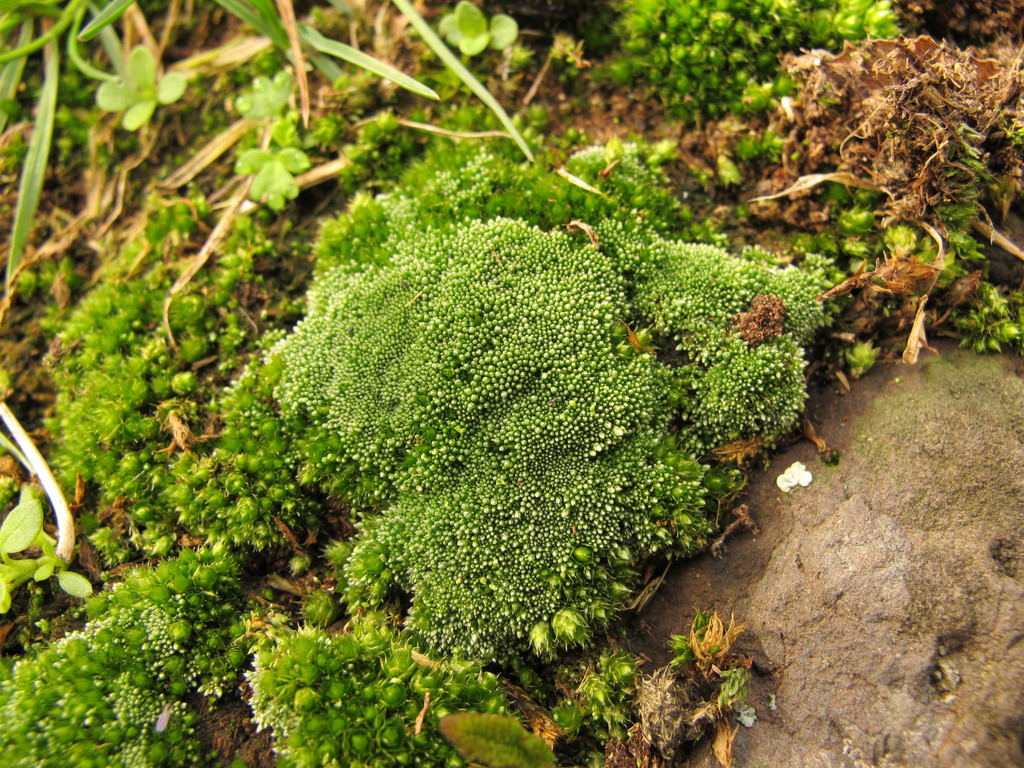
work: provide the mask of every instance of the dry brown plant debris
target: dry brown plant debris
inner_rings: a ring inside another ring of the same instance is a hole
[[[795,179],[829,166],[860,179],[888,195],[885,211],[893,220],[935,221],[935,209],[947,203],[974,205],[985,181],[1018,174],[1023,163],[1010,135],[1023,129],[1024,47],[1004,46],[993,50],[994,57],[982,56],[923,36],[849,44],[838,56],[821,50],[787,58],[783,66],[804,83],[796,100],[778,113],[774,130],[788,136],[782,172],[771,181],[772,193],[792,184]]]
[[[733,318],[733,322],[737,327],[741,337],[750,347],[756,347],[769,338],[781,335],[783,331],[783,321],[786,309],[785,305],[781,298],[771,295],[759,294],[753,298],[749,310],[738,314]]]

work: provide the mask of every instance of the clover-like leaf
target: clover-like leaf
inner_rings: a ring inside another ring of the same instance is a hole
[[[455,13],[449,13],[442,17],[438,25],[438,31],[443,35],[450,45],[457,47],[462,37],[462,32],[459,26],[457,17]]]
[[[513,44],[517,39],[519,32],[518,24],[512,17],[506,14],[497,14],[491,19],[490,26],[490,47],[495,50],[504,50]]]
[[[311,163],[307,155],[300,150],[292,147],[287,147],[280,150],[276,153],[276,158],[290,173],[295,174],[301,173],[309,169]]]
[[[486,49],[490,40],[490,35],[487,31],[482,34],[470,36],[464,35],[458,43],[459,50],[464,54],[468,56],[474,56]]]
[[[138,100],[138,95],[135,89],[123,83],[110,81],[100,84],[96,94],[96,102],[100,109],[109,112],[118,112],[128,108]]]
[[[41,531],[43,522],[43,510],[39,501],[29,490],[23,490],[18,504],[9,512],[0,529],[0,552],[7,554],[20,552],[32,545]]]
[[[69,571],[63,571],[58,574],[58,582],[61,588],[69,595],[83,599],[89,597],[92,593],[92,586],[89,580],[79,574]]]
[[[122,125],[126,130],[135,131],[148,122],[156,109],[157,103],[155,99],[145,99],[137,102],[127,109],[122,120]]]
[[[294,112],[289,115],[275,121],[271,129],[271,137],[274,143],[280,147],[289,147],[298,146],[300,143]]]
[[[282,210],[286,204],[286,200],[294,199],[298,194],[299,188],[293,176],[288,170],[283,163],[275,158],[263,166],[257,174],[253,182],[249,195],[255,200],[264,202],[272,209],[276,211]]]
[[[234,169],[236,173],[246,175],[256,173],[268,162],[272,159],[273,155],[267,151],[259,149],[249,149],[241,154],[236,161]]]
[[[245,117],[256,120],[280,115],[287,106],[292,92],[292,78],[288,72],[281,70],[272,79],[264,76],[258,76],[254,78],[251,92],[242,95],[237,98],[235,104],[240,114]]]
[[[156,94],[157,101],[163,105],[174,103],[184,94],[187,84],[187,80],[183,74],[177,72],[173,72],[165,75],[160,81]]]
[[[138,91],[155,90],[157,83],[157,70],[155,58],[147,46],[141,45],[133,48],[128,61],[128,71],[130,78],[136,86]]]
[[[459,28],[464,37],[476,37],[489,34],[486,16],[477,6],[467,0],[460,0],[455,9],[455,14]]]

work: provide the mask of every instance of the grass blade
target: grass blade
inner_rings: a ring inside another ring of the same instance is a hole
[[[299,92],[300,112],[303,126],[309,128],[310,104],[309,88],[303,51],[294,10],[291,0],[276,0],[276,4],[283,25],[289,40],[289,48],[292,55],[295,80]]]
[[[42,191],[52,139],[60,71],[60,50],[57,42],[51,42],[45,48],[45,73],[38,106],[38,111],[32,136],[30,140],[21,177],[7,264],[5,283],[8,293],[29,236]]]
[[[306,25],[300,25],[299,29],[306,42],[318,51],[339,58],[380,76],[412,92],[439,101],[439,95],[428,87],[393,67],[352,47],[324,36],[316,30]]]
[[[453,71],[470,89],[497,117],[527,158],[532,162],[534,158],[532,152],[522,136],[498,101],[475,77],[462,63],[436,34],[423,17],[418,14],[408,0],[393,0],[394,4],[406,17],[427,44],[449,69]]]
[[[77,69],[87,76],[102,82],[118,80],[116,76],[99,69],[88,62],[80,52],[76,35],[70,33],[66,39],[66,51],[68,58]],[[78,11],[72,29],[77,29],[80,25],[86,10],[84,6]],[[98,29],[95,34],[99,35],[104,30]]]
[[[106,27],[99,31],[99,39],[106,54],[119,79],[123,80],[127,80],[128,74],[122,53],[123,47],[122,43],[111,27]]]
[[[215,1],[229,12],[248,24],[260,34],[271,39],[275,46],[283,51],[289,51],[289,43],[287,35],[283,27],[273,13],[269,18],[264,12],[265,8],[251,6],[242,0],[217,0]]]
[[[119,19],[135,0],[112,0],[78,33],[77,40],[83,42],[91,40],[103,29]]]
[[[14,99],[21,82],[26,59],[18,58],[5,64],[0,71],[0,102]],[[32,22],[25,22],[21,28],[17,45],[19,47],[23,46],[31,39],[32,31]],[[0,111],[0,133],[4,132],[9,116],[5,111]]]

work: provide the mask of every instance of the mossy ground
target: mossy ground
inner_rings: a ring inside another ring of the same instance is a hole
[[[313,484],[286,455],[290,429],[273,396],[279,370],[258,366],[265,352],[303,316],[309,280],[336,263],[348,243],[384,240],[371,209],[326,227],[319,250],[313,248],[323,221],[390,188],[417,158],[433,156],[421,175],[466,163],[485,142],[501,170],[486,200],[467,200],[460,214],[474,219],[516,213],[516,195],[536,195],[551,204],[522,206],[527,222],[551,230],[595,215],[603,203],[556,193],[569,154],[592,143],[636,139],[666,176],[666,189],[626,204],[643,211],[656,231],[690,241],[761,249],[796,265],[819,253],[816,270],[838,284],[863,262],[896,260],[882,282],[829,305],[836,331],[810,348],[809,377],[843,383],[849,379],[845,351],[854,340],[874,343],[890,358],[899,354],[911,327],[921,285],[901,291],[910,264],[942,263],[929,315],[930,331],[964,338],[977,349],[1024,345],[1024,302],[1020,294],[985,282],[990,265],[970,224],[979,211],[1019,205],[1011,172],[1023,131],[1015,114],[1001,115],[1000,164],[959,199],[954,189],[937,216],[903,223],[882,219],[886,193],[830,181],[795,197],[756,202],[753,196],[782,190],[802,174],[836,171],[844,163],[837,146],[823,144],[824,129],[850,119],[819,92],[807,98],[820,131],[811,133],[775,98],[758,110],[733,91],[714,103],[715,120],[693,116],[701,104],[659,94],[659,81],[616,86],[616,74],[642,68],[655,43],[642,35],[618,52],[629,25],[611,26],[612,8],[561,24],[583,47],[545,32],[523,36],[519,63],[495,53],[470,63],[542,153],[522,188],[507,181],[523,161],[507,138],[468,138],[463,133],[497,130],[494,118],[467,96],[386,5],[341,21],[364,48],[431,83],[448,100],[432,106],[358,71],[333,85],[317,77],[305,150],[316,165],[343,158],[331,180],[306,189],[280,214],[258,206],[236,219],[222,247],[171,297],[171,292],[218,222],[234,176],[230,151],[175,188],[160,184],[238,117],[225,106],[258,75],[274,75],[285,59],[271,48],[235,68],[200,72],[181,103],[164,108],[139,135],[125,132],[93,106],[88,81],[75,74],[65,79],[50,172],[29,259],[2,309],[0,364],[8,379],[6,398],[41,446],[73,500],[82,541],[76,566],[100,587],[123,580],[127,570],[215,541],[242,555],[246,596],[263,620],[299,626],[306,593],[335,586],[347,550],[326,546],[353,537],[356,519],[375,505],[337,496],[322,476]],[[601,677],[607,657],[565,661],[552,687],[553,666],[507,672],[549,706],[562,729],[583,734],[569,753],[593,761],[603,739],[624,736],[624,681]],[[5,654],[29,653],[82,624],[65,596],[36,584],[21,590],[0,631]],[[220,710],[188,704],[203,720],[195,730],[222,763],[264,764],[265,735],[253,740],[249,711],[232,692]],[[209,49],[242,34],[241,26],[222,10],[203,7],[169,31],[168,62]],[[18,131],[3,146],[0,224],[9,231],[23,142]],[[738,483],[735,463],[749,463],[760,445],[723,447],[731,459],[707,476],[712,496],[728,498]],[[39,77],[32,64],[13,114],[27,120]],[[968,136],[963,145],[970,173],[987,167],[987,146]],[[423,178],[424,208],[452,216],[448,201]],[[154,32],[163,32],[165,7],[145,11]],[[769,60],[757,78],[789,78]],[[756,93],[780,97],[790,86],[784,83]],[[237,143],[240,150],[259,142],[254,130]],[[433,136],[416,125],[440,126],[449,136]],[[0,472],[18,482],[17,467],[4,464]],[[649,563],[639,586],[656,580]],[[212,726],[226,711],[238,720]],[[612,162],[603,178],[617,179]],[[322,29],[339,21],[320,17]]]

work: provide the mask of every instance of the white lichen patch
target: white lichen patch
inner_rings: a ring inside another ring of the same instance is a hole
[[[776,482],[779,488],[784,492],[791,492],[798,487],[806,487],[811,484],[813,477],[802,462],[795,462],[776,478]]]

